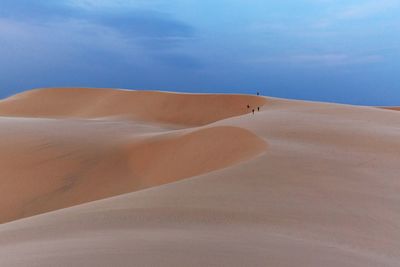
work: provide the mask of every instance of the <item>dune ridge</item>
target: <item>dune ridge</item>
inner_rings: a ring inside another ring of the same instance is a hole
[[[265,105],[265,99],[261,97],[245,95],[201,94],[187,94],[169,93],[154,91],[135,91],[107,89],[79,88],[48,88],[29,91],[11,97],[0,102],[0,116],[29,117],[64,118],[95,118],[114,117],[127,118],[151,122],[188,126],[199,126],[208,124],[222,119],[245,114],[251,111],[247,106],[257,107]]]
[[[390,110],[396,111],[400,111],[400,107],[381,107],[379,108]]]

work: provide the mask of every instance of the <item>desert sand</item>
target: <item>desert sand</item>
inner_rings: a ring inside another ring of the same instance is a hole
[[[400,115],[398,111],[367,107],[290,100],[243,95],[206,95],[103,89],[64,88],[32,90],[0,101],[0,266],[305,266],[400,266]],[[253,115],[251,109],[258,106],[262,109]]]
[[[381,107],[381,108],[389,110],[400,111],[400,107]]]

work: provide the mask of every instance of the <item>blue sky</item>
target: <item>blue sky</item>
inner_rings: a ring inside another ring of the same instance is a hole
[[[0,0],[0,97],[5,97],[20,91],[40,87],[76,86],[166,90],[194,92],[254,93],[257,89],[265,95],[281,97],[369,105],[400,105],[400,0],[286,0],[281,1],[253,0],[60,0]]]

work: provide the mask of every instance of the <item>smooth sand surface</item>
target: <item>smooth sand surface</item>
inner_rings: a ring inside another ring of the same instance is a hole
[[[9,98],[0,103],[0,115],[9,117],[0,117],[0,180],[2,184],[0,188],[0,223],[46,212],[174,181],[219,169],[250,158],[264,151],[266,147],[265,141],[244,128],[229,126],[206,126],[175,130],[165,127],[165,122],[184,125],[193,123],[190,113],[185,111],[175,118],[161,112],[177,112],[186,98],[200,109],[195,119],[200,125],[205,121],[212,121],[219,116],[234,116],[243,110],[248,110],[244,100],[263,103],[266,99],[250,96],[228,95],[197,95],[114,90],[106,89],[82,89],[82,100],[79,89],[43,89],[29,92]],[[152,102],[162,116],[138,116],[146,111]],[[135,115],[136,120],[128,119],[130,109]],[[91,108],[90,103],[97,101],[101,103]],[[124,121],[120,116],[109,118],[116,114],[125,115]],[[56,118],[39,118],[39,116],[51,117],[54,113]],[[222,105],[227,105],[227,112],[221,109]],[[193,101],[197,97],[201,98],[199,103]],[[155,121],[159,121],[162,125],[154,125]],[[202,101],[210,102],[202,106]],[[173,118],[165,121],[166,117]],[[87,119],[90,113],[91,120]]]
[[[49,106],[32,116],[26,112],[38,109],[29,99],[29,94],[0,102],[0,114],[9,116],[0,119],[0,178],[6,189],[1,188],[0,216],[4,222],[42,212],[43,214],[0,224],[0,266],[328,266],[400,266],[400,113],[374,108],[255,97],[255,104],[264,106],[254,116],[229,105],[250,102],[240,96],[217,96],[198,102],[198,111],[181,111],[189,117],[162,119],[158,116],[118,111],[118,118],[112,117],[117,113],[73,113],[66,103],[59,113],[53,116]],[[165,99],[185,98],[206,97],[201,95],[181,95],[150,92]],[[64,209],[60,208],[112,195],[116,196]],[[215,103],[230,110],[215,116]],[[179,111],[174,101],[165,105],[167,110]],[[50,90],[51,99],[64,102]],[[30,107],[13,107],[12,102],[25,104]],[[132,99],[146,92],[132,92]],[[74,88],[74,97],[79,102],[79,95]],[[46,96],[42,91],[40,98],[45,102]]]

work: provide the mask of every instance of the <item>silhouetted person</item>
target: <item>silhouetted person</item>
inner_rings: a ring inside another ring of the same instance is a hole
[[[257,91],[257,95],[258,97],[260,93]]]
[[[255,111],[253,108],[252,110],[253,116]]]
[[[247,108],[250,108],[250,105],[247,105]]]
[[[260,107],[257,107],[257,110],[260,111]]]

